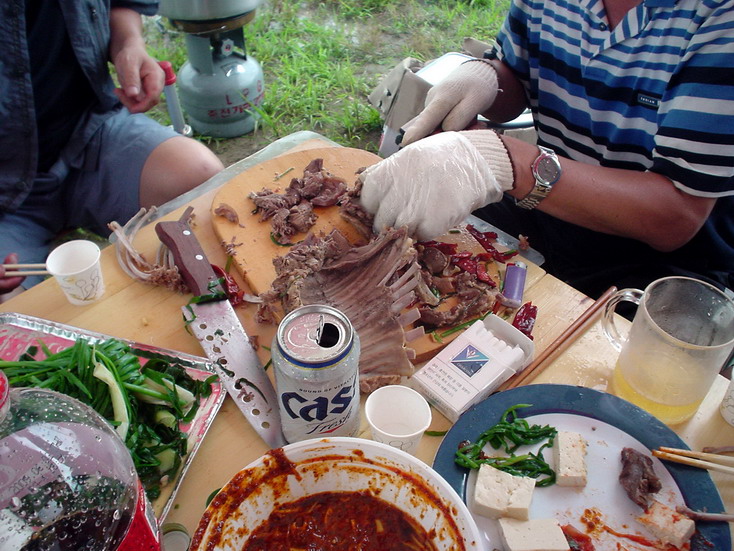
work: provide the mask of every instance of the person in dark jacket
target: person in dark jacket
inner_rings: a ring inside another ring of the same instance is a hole
[[[164,84],[164,72],[147,52],[142,33],[142,15],[154,15],[158,3],[146,0],[9,0],[3,3],[0,31],[0,125],[0,257],[4,262],[43,263],[51,244],[64,229],[80,227],[107,236],[107,224],[113,220],[124,223],[142,207],[158,206],[214,176],[224,166],[205,145],[179,134],[142,114],[158,103]],[[3,278],[4,269],[0,266],[0,295],[40,282],[40,278]],[[108,64],[112,63],[120,86],[116,88]]]

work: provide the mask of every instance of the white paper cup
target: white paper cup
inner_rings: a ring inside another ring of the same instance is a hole
[[[414,454],[423,435],[430,425],[432,417],[430,406],[423,396],[416,391],[408,387],[400,385],[390,385],[375,390],[368,396],[365,406],[365,415],[371,430],[373,440],[395,447],[409,453]]]
[[[720,406],[720,412],[722,416],[730,425],[734,426],[734,379],[731,379],[728,386]]]
[[[56,247],[49,255],[46,262],[46,270],[53,275],[69,301],[73,304],[78,305],[90,304],[100,298],[104,292],[104,285],[100,262],[100,249],[95,243],[85,240],[73,240]]]

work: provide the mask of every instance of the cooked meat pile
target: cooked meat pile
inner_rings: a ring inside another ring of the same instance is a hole
[[[270,290],[260,295],[264,302],[260,307],[260,319],[270,319],[269,308],[280,303],[286,313],[302,305],[323,304],[337,308],[349,318],[361,341],[360,372],[361,392],[369,392],[381,386],[398,382],[401,376],[411,374],[413,351],[407,348],[404,326],[417,320],[418,314],[416,310],[400,313],[415,300],[414,290],[420,279],[420,269],[416,261],[416,252],[405,229],[386,231],[365,245],[353,247],[337,229],[323,237],[309,236],[295,246],[285,255],[275,259],[276,278]]]
[[[369,392],[381,386],[398,382],[413,371],[411,360],[416,353],[405,344],[424,333],[424,328],[449,327],[480,316],[491,310],[496,300],[496,284],[486,279],[479,281],[476,272],[477,260],[455,257],[456,246],[437,242],[415,243],[409,238],[405,229],[389,230],[377,235],[372,232],[373,217],[363,209],[359,200],[362,185],[359,179],[349,191],[344,182],[324,169],[322,159],[315,159],[306,167],[302,178],[294,178],[282,194],[268,189],[250,195],[262,220],[271,220],[273,237],[281,243],[288,243],[296,233],[308,231],[316,221],[313,206],[338,205],[340,215],[352,225],[364,239],[366,244],[355,246],[336,230],[325,236],[309,235],[290,249],[288,253],[274,260],[276,278],[269,290],[259,296],[262,301],[258,310],[258,322],[276,322],[275,310],[279,307],[288,312],[301,305],[324,304],[337,308],[350,319],[361,339],[360,380],[362,392]],[[436,308],[446,296],[459,297],[457,303],[449,309]],[[409,330],[404,329],[416,321],[420,326]]]
[[[622,448],[621,454],[622,470],[619,477],[620,483],[632,501],[644,509],[646,509],[650,506],[651,495],[660,491],[662,487],[660,480],[654,471],[651,458],[631,448]]]
[[[347,190],[346,182],[342,179],[323,169],[323,159],[318,158],[312,161],[304,170],[303,178],[293,178],[283,193],[278,193],[270,189],[266,188],[256,193],[251,193],[250,197],[254,202],[261,221],[271,220],[272,236],[281,244],[288,244],[296,233],[308,231],[315,223],[317,218],[313,210],[314,206],[326,207],[336,205],[340,198]]]

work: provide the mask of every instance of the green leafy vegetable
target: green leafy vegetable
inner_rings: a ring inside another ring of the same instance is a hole
[[[544,459],[543,450],[553,445],[557,430],[549,425],[531,425],[524,419],[517,417],[516,409],[529,407],[529,404],[517,404],[507,409],[501,417],[500,422],[482,433],[475,442],[463,442],[456,453],[455,462],[464,468],[477,469],[483,463],[517,476],[526,476],[538,479],[535,485],[541,487],[555,484],[555,473]],[[536,453],[529,452],[521,455],[514,454],[521,446],[535,444],[544,442]],[[509,456],[491,457],[486,455],[482,449],[488,444],[495,449],[502,449]]]
[[[190,422],[196,414],[200,398],[209,396],[215,374],[203,381],[198,381],[189,376],[183,367],[160,358],[152,358],[142,367],[139,359],[125,342],[113,338],[94,345],[84,339],[78,339],[71,347],[53,354],[43,342],[29,348],[15,361],[0,361],[0,369],[5,372],[11,386],[44,388],[64,393],[91,406],[114,427],[129,449],[139,476],[150,499],[158,498],[162,486],[178,469],[188,450],[187,436],[179,428],[180,424]]]

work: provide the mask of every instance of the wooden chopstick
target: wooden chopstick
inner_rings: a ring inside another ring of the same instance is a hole
[[[20,270],[18,271],[6,271],[4,275],[0,277],[5,278],[39,275],[47,275],[50,273],[45,270]]]
[[[4,278],[37,275],[46,275],[49,273],[46,269],[46,264],[42,263],[30,264],[9,263],[2,265],[5,270]]]
[[[11,269],[45,269],[47,264],[43,263],[29,264],[18,263],[14,264],[10,263],[8,264],[4,264],[2,265],[6,270]]]
[[[598,320],[609,297],[618,289],[612,285],[557,338],[524,370],[511,378],[499,387],[499,391],[510,389],[521,385],[533,375],[537,375],[574,342],[592,325]]]
[[[715,454],[665,447],[661,447],[656,450],[652,450],[652,454],[658,458],[687,465],[730,474],[734,474],[734,458]]]

